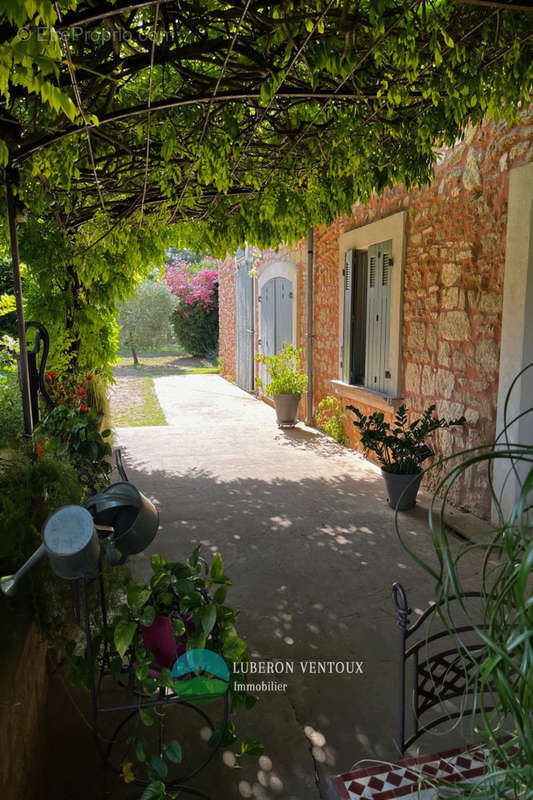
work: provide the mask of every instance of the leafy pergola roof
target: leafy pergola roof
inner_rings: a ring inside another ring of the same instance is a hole
[[[229,246],[246,238],[262,245],[301,234],[312,223],[328,221],[374,190],[396,183],[424,182],[430,176],[436,144],[453,143],[467,122],[511,112],[527,99],[531,83],[532,39],[530,4],[479,0],[277,0],[143,0],[43,2],[10,0],[4,13],[0,64],[9,74],[0,83],[6,99],[3,127],[11,164],[22,169],[27,205],[69,231],[101,215],[108,227],[133,218],[141,222],[155,212],[168,223],[188,222]]]

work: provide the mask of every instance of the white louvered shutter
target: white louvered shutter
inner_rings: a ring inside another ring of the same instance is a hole
[[[389,355],[390,325],[390,289],[392,270],[392,240],[369,247],[368,254],[367,314],[365,372],[365,385],[372,390],[385,393],[388,387],[389,369],[388,359]]]
[[[352,291],[354,262],[355,250],[350,250],[345,253],[344,276],[344,306],[343,347],[342,373],[344,382],[350,383],[351,346],[352,310]]]

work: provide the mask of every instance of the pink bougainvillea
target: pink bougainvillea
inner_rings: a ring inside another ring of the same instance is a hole
[[[173,317],[173,325],[177,340],[190,354],[197,356],[203,356],[215,353],[218,343],[218,260],[204,258],[203,268],[195,274],[191,274],[191,265],[186,261],[177,259],[167,265],[165,271],[166,281],[177,302]]]
[[[204,269],[192,276],[187,270],[188,263],[176,261],[172,266],[166,266],[166,281],[171,291],[176,297],[179,304],[184,304],[188,306],[199,306],[207,310],[216,302],[216,290],[218,282],[218,269]]]

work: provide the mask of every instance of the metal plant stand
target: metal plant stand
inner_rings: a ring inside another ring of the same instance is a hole
[[[91,705],[91,724],[98,750],[105,764],[118,773],[122,772],[113,762],[113,750],[124,727],[145,709],[152,708],[159,712],[158,754],[163,754],[165,713],[177,706],[193,711],[206,723],[214,734],[217,729],[205,711],[188,698],[182,698],[173,688],[161,687],[156,698],[144,692],[136,678],[136,665],[131,648],[127,666],[122,666],[118,676],[113,673],[106,634],[97,640],[95,634],[107,633],[108,619],[103,569],[102,543],[105,547],[106,559],[112,567],[125,562],[128,556],[143,552],[155,537],[159,524],[158,510],[128,479],[123,466],[119,449],[116,453],[117,467],[122,480],[88,499],[86,508],[79,506],[64,506],[50,516],[43,527],[43,541],[16,574],[0,578],[0,590],[9,597],[13,595],[20,580],[44,556],[48,557],[52,569],[58,577],[71,581],[75,621],[85,635]],[[224,694],[216,697],[223,700],[222,722],[208,755],[202,761],[181,774],[166,781],[167,788],[210,800],[209,795],[188,783],[208,765],[222,746],[229,719],[229,690],[227,686]],[[110,680],[127,695],[125,701],[114,705],[104,703],[104,680]],[[100,728],[102,714],[125,712],[110,736],[103,737]],[[37,324],[39,335],[46,345],[47,339],[45,330]],[[137,785],[148,785],[149,781],[135,778]],[[91,587],[96,589],[95,603],[91,599]],[[46,356],[46,346],[40,370],[41,376]]]
[[[96,652],[89,596],[89,587],[96,582],[100,617],[103,630],[107,625],[107,608],[101,560],[100,569],[96,578],[79,578],[74,594],[74,605],[76,620],[86,636],[86,651],[89,667],[89,687],[91,699],[92,727],[97,747],[105,765],[118,774],[122,773],[120,767],[113,763],[113,751],[120,734],[130,721],[144,709],[150,708],[159,710],[159,753],[163,750],[164,721],[167,710],[177,706],[191,710],[200,716],[214,733],[216,726],[203,709],[169,689],[161,687],[156,700],[144,694],[136,684],[133,660],[120,673],[126,680],[119,679],[116,684],[128,694],[126,702],[115,705],[105,705],[102,695],[102,686],[104,679],[113,678],[110,668],[108,646],[105,636],[99,653]],[[196,787],[189,785],[190,781],[201,773],[221,748],[229,717],[229,689],[223,694],[223,716],[218,736],[208,755],[202,761],[181,774],[166,781],[166,787],[172,791],[178,790],[194,796],[211,800],[210,796]],[[124,716],[115,727],[111,734],[104,737],[100,731],[101,714],[124,712]],[[146,786],[150,781],[134,778],[137,785]],[[98,671],[90,667],[96,663]]]

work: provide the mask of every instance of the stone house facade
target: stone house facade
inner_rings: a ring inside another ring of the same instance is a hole
[[[533,110],[523,111],[520,126],[490,123],[468,130],[463,141],[441,154],[432,183],[409,191],[398,186],[353,207],[351,215],[337,218],[332,225],[313,229],[312,288],[312,406],[309,417],[314,418],[319,400],[331,394],[339,397],[343,406],[354,404],[366,414],[378,409],[390,417],[402,401],[416,415],[435,402],[439,416],[467,418],[465,427],[437,432],[433,442],[437,454],[446,456],[463,449],[492,442],[501,426],[505,393],[514,375],[533,358]],[[291,286],[293,341],[305,350],[307,338],[307,240],[254,254],[253,318],[254,350],[261,350],[261,295],[268,279],[281,278]],[[365,344],[357,345],[364,332],[353,329],[346,297],[370,314],[371,289],[366,295],[346,294],[346,273],[357,279],[356,260],[363,254],[365,275],[370,275],[376,257],[378,283],[387,283],[378,310],[386,330],[377,333],[367,325],[366,333],[376,344],[366,343],[366,379],[357,376],[357,359],[365,360]],[[236,333],[235,257],[227,257],[220,272],[220,349],[224,377],[234,381],[238,372]],[[473,469],[455,488],[452,500],[458,506],[486,517],[491,511],[486,475]],[[357,435],[348,412],[345,426],[350,445],[357,448]],[[515,409],[522,409],[531,385],[524,383],[519,389]],[[527,421],[515,435],[533,437]],[[299,415],[304,420],[307,410],[302,400]],[[425,481],[433,485],[438,477],[437,471]],[[368,371],[381,375],[369,384]]]

